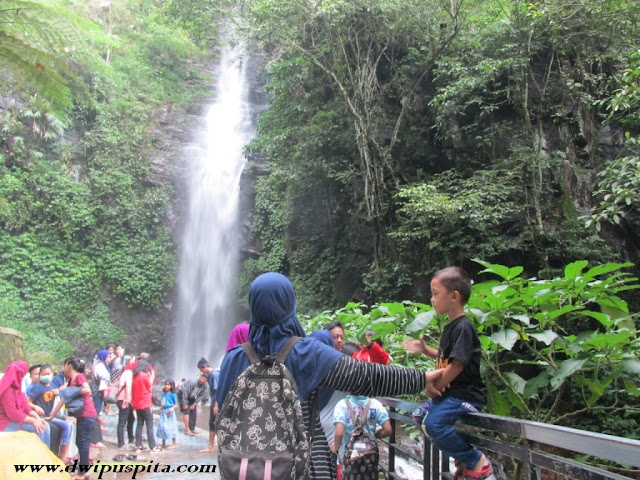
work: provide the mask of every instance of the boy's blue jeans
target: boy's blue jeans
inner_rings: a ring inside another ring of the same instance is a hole
[[[469,468],[473,468],[480,460],[482,456],[482,452],[472,447],[453,427],[457,420],[464,415],[471,412],[478,412],[483,409],[483,404],[473,404],[463,400],[448,396],[443,399],[434,399],[428,409],[428,414],[424,420],[424,424],[431,439],[435,442],[437,447],[448,456],[460,461]]]

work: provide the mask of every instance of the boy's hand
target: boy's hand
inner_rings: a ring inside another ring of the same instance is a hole
[[[427,355],[427,348],[424,342],[424,337],[425,336],[421,335],[419,340],[412,339],[404,340],[403,345],[408,352],[414,354],[423,354]]]
[[[434,384],[435,388],[443,392],[450,387],[450,383],[464,370],[464,365],[462,361],[457,358],[452,358],[448,366],[442,369],[442,375],[435,380]]]

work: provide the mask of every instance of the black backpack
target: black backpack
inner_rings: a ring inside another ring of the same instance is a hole
[[[219,466],[222,479],[268,480],[303,479],[307,476],[310,463],[310,442],[304,422],[296,383],[284,363],[289,353],[300,337],[292,337],[275,357],[270,355],[261,360],[250,342],[241,344],[251,363],[237,379],[227,394],[217,417],[216,432],[218,440]]]
[[[357,418],[349,400],[346,400],[348,410],[355,426],[354,430],[351,434],[345,446],[344,455],[341,461],[341,475],[343,480],[378,480],[379,449],[375,437],[368,433],[364,428],[367,421],[371,400],[367,402],[362,419]]]

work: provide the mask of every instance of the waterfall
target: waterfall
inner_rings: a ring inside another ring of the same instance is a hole
[[[229,332],[238,321],[236,310],[235,290],[239,253],[238,207],[240,177],[245,165],[243,149],[254,133],[249,104],[245,62],[240,62],[238,50],[224,46],[219,64],[215,101],[209,108],[206,117],[193,142],[186,150],[187,172],[188,215],[182,238],[178,279],[178,315],[174,337],[174,373],[176,380],[192,377],[197,374],[197,361],[202,357],[207,358],[213,367],[218,366],[224,354]]]

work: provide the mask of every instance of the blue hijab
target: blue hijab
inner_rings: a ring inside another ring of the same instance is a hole
[[[108,350],[104,349],[97,352],[96,356],[101,362],[106,364],[106,360],[110,353]]]
[[[285,363],[297,384],[300,400],[304,401],[342,356],[341,353],[313,338],[307,337],[296,315],[296,299],[292,283],[283,275],[271,272],[260,275],[253,281],[249,292],[250,324],[249,339],[260,357],[278,353],[291,336],[304,337],[295,344]],[[237,378],[249,365],[249,361],[240,345],[227,352],[221,365],[217,396],[218,404],[222,405],[227,393]]]

